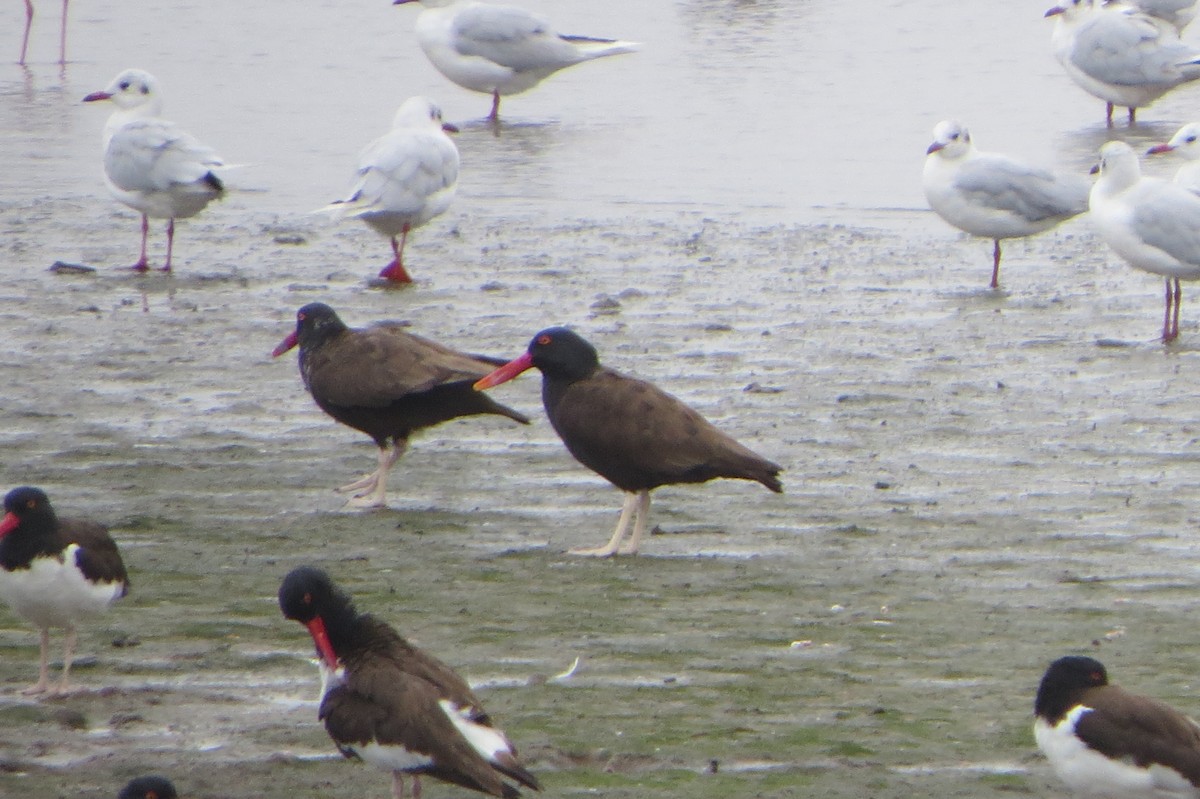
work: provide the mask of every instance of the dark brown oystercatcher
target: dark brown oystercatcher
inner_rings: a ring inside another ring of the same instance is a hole
[[[1035,740],[1057,774],[1082,799],[1171,799],[1193,799],[1200,795],[1200,725],[1187,716],[1151,698],[1135,695],[1109,683],[1104,665],[1089,657],[1069,656],[1058,659],[1047,668],[1039,687],[1035,703]]]
[[[501,798],[514,799],[521,794],[508,780],[540,791],[538,780],[525,769],[504,733],[495,726],[465,681],[446,664],[410,644],[391,627],[369,614],[358,613],[348,595],[337,587],[323,570],[308,566],[296,568],[285,577],[278,593],[282,615],[307,626],[317,648],[322,684],[319,717],[341,753],[393,772],[393,799],[403,798],[403,774],[413,775],[413,797],[420,798],[422,774]]]
[[[54,692],[65,693],[77,638],[76,624],[81,618],[98,613],[129,591],[129,579],[116,545],[102,525],[87,520],[58,518],[44,492],[31,486],[10,490],[4,499],[5,516],[0,520],[0,595],[15,613],[37,626],[41,632],[39,681],[25,693],[36,694],[50,690],[48,675],[49,629],[54,627],[66,629],[61,682]]]
[[[171,781],[161,776],[143,776],[132,780],[124,787],[118,795],[118,799],[177,799],[177,793]]]
[[[576,554],[602,556],[636,554],[646,526],[651,490],[663,485],[702,482],[721,477],[755,480],[776,493],[783,491],[777,476],[782,467],[757,455],[712,425],[696,411],[655,386],[600,365],[595,347],[566,328],[550,328],[536,334],[526,353],[474,384],[477,389],[487,389],[512,379],[533,366],[543,374],[543,402],[550,421],[575,459],[628,493],[614,534],[605,547],[572,551]],[[634,534],[626,546],[620,545],[632,522]]]
[[[298,310],[296,330],[273,350],[276,357],[299,345],[299,364],[303,381],[319,407],[336,420],[371,436],[379,448],[378,470],[337,490],[360,492],[348,504],[358,507],[384,507],[388,472],[406,450],[410,436],[417,431],[460,417],[483,414],[501,415],[525,425],[530,422],[526,416],[472,390],[472,383],[504,361],[463,353],[411,334],[395,323],[382,323],[363,329],[348,328],[328,305],[313,302]]]

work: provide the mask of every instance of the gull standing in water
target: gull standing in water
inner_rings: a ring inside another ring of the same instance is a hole
[[[1164,277],[1166,285],[1162,341],[1167,344],[1178,337],[1182,297],[1180,281],[1200,279],[1200,198],[1176,183],[1141,175],[1138,157],[1127,143],[1112,140],[1100,148],[1099,176],[1090,193],[1090,211],[1098,233],[1112,249],[1133,266]]]
[[[346,198],[335,202],[321,210],[333,212],[339,217],[352,216],[361,219],[378,232],[390,238],[394,258],[380,273],[380,278],[403,283],[413,282],[403,264],[403,252],[408,232],[446,211],[455,195],[460,162],[458,149],[446,132],[457,132],[457,127],[443,122],[441,110],[425,97],[413,97],[404,102],[395,115],[391,132],[372,143],[360,155],[355,182]]]
[[[395,5],[419,1],[423,7],[416,21],[416,33],[419,44],[436,69],[453,82],[469,90],[490,94],[493,99],[488,121],[497,122],[501,96],[521,93],[533,87],[558,70],[596,58],[630,52],[639,46],[634,43],[609,39],[559,34],[541,17],[516,7],[492,5],[471,0],[393,0]]]
[[[1200,50],[1181,41],[1176,28],[1170,23],[1121,3],[1099,5],[1093,0],[1066,0],[1045,12],[1046,17],[1056,17],[1052,40],[1053,52],[1071,79],[1090,94],[1107,102],[1106,121],[1111,126],[1114,106],[1127,106],[1129,123],[1134,123],[1137,108],[1146,106],[1177,86],[1200,78]]]
[[[215,171],[226,165],[213,149],[203,144],[173,123],[160,118],[162,103],[156,78],[143,70],[130,69],[120,73],[105,90],[86,95],[83,102],[112,101],[117,107],[105,126],[103,142],[106,183],[113,197],[142,214],[142,240],[139,260],[131,268],[143,272],[148,270],[147,243],[150,217],[168,220],[166,259],[161,271],[171,272],[175,220],[194,216],[224,194],[224,185]]]
[[[991,288],[998,288],[1002,239],[1029,236],[1046,230],[1087,210],[1088,183],[1081,178],[1059,175],[1020,162],[1005,155],[977,151],[966,126],[956,120],[944,120],[934,127],[934,141],[928,146],[922,180],[924,192],[932,209],[948,223],[972,235],[989,238],[994,242]]]

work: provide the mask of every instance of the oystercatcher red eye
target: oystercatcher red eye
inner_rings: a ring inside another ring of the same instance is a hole
[[[306,318],[306,314],[302,313],[304,312],[300,312],[298,313],[297,314],[297,319],[298,321],[302,321]]]
[[[548,335],[543,335],[538,337],[537,343],[540,345],[548,345],[552,342],[552,337]]]
[[[305,593],[302,599],[303,603],[307,605],[312,604],[312,597],[311,593]]]

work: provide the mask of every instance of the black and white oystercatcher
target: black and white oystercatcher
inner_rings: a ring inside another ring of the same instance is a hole
[[[277,357],[299,344],[299,362],[302,379],[318,406],[337,421],[372,436],[379,449],[378,470],[338,490],[344,492],[359,492],[348,504],[358,507],[384,507],[388,472],[406,450],[412,433],[459,417],[483,414],[501,415],[525,425],[530,422],[526,416],[472,390],[472,384],[503,360],[463,353],[412,334],[395,323],[380,323],[364,329],[349,329],[328,305],[314,302],[298,309],[296,329],[272,353]]]
[[[410,644],[385,622],[356,610],[350,598],[320,569],[304,565],[288,573],[279,589],[279,603],[284,616],[307,626],[317,648],[322,686],[319,716],[342,755],[357,758],[393,773],[393,799],[404,797],[403,774],[413,775],[413,797],[420,798],[422,774],[505,799],[521,796],[513,782],[540,791],[538,780],[525,769],[504,733],[495,726],[465,681],[446,664]]]
[[[118,795],[118,799],[177,799],[177,793],[171,781],[161,776],[143,776],[131,780],[121,791]]]
[[[1165,799],[1175,797],[1192,799],[1200,795],[1200,725],[1187,716],[1153,699],[1130,693],[1108,682],[1105,666],[1090,657],[1070,656],[1057,659],[1045,672],[1036,696],[1034,732],[1038,745],[1059,777],[1082,799]]]
[[[55,692],[66,692],[77,635],[76,625],[80,619],[100,612],[129,591],[129,581],[117,546],[102,525],[88,520],[57,518],[45,492],[33,487],[20,487],[10,491],[4,498],[5,515],[0,520],[0,597],[19,615],[38,627],[41,635],[39,681],[25,693],[35,694],[49,691],[49,628],[64,628],[66,632],[61,680]]]
[[[777,477],[782,467],[755,454],[708,422],[698,412],[651,384],[600,365],[595,347],[566,328],[549,328],[535,335],[526,353],[475,383],[480,390],[502,384],[534,366],[543,374],[542,396],[546,413],[568,450],[578,461],[628,493],[614,534],[605,547],[572,551],[576,554],[602,556],[636,554],[645,530],[651,490],[667,484],[699,483],[721,477],[755,480],[777,494],[783,488]],[[621,543],[632,522],[633,534],[627,545]]]

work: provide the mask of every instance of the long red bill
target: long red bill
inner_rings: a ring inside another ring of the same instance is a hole
[[[297,332],[293,331],[272,351],[272,357],[278,357],[296,346],[298,342]]]
[[[528,352],[497,369],[473,384],[473,388],[478,391],[490,388],[513,379],[533,366],[532,355]]]
[[[338,660],[328,636],[323,620],[319,617],[315,617],[306,625],[322,658],[331,670],[336,670]]]
[[[20,525],[20,519],[14,514],[9,511],[0,521],[0,537],[2,537]]]

